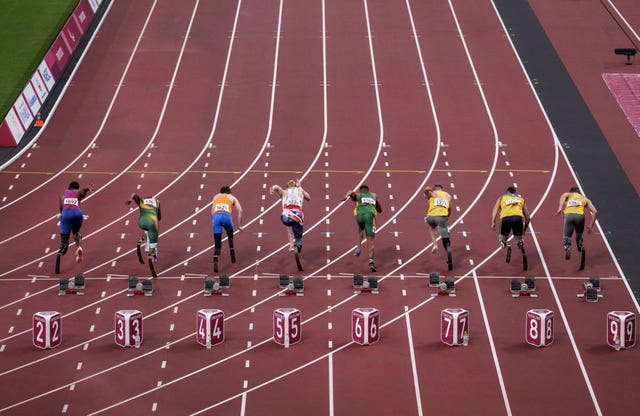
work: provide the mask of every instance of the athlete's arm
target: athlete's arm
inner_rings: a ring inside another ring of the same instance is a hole
[[[347,199],[350,199],[355,202],[358,198],[358,194],[356,192],[352,191],[348,191],[344,198],[341,200],[344,201]]]
[[[448,200],[449,204],[448,208],[447,217],[449,217],[451,213],[452,209],[453,202],[452,204],[453,199],[449,193],[446,193]]]
[[[598,211],[590,200],[585,198],[587,202],[586,207],[590,212],[592,217],[592,219],[591,224],[587,226],[587,232],[591,234],[591,232],[596,220]]]
[[[492,210],[491,225],[491,229],[494,230],[495,230],[495,220],[500,208],[500,205],[501,197],[499,197],[496,202]]]
[[[524,221],[525,221],[524,225],[524,229],[525,231],[528,227],[530,221],[530,217],[526,204],[526,202],[523,206]]]
[[[272,185],[269,190],[270,194],[274,194],[275,193],[279,196],[281,197],[283,194],[283,189],[278,185]]]
[[[161,214],[160,203],[159,199],[156,198],[157,210],[157,218],[159,222],[161,219]]]
[[[237,198],[233,197],[233,204],[236,208],[238,215],[238,228],[241,229],[242,227],[242,222],[243,210],[240,203]]]
[[[132,193],[129,198],[125,203],[127,205],[129,205],[130,204],[132,200],[136,202],[137,205],[139,205],[141,200],[139,196],[135,193]]]
[[[569,194],[567,193],[563,193],[560,198],[559,203],[558,209],[556,213],[556,215],[559,215],[562,211],[563,209]]]
[[[92,190],[91,186],[90,188],[83,188],[83,189],[79,191],[78,195],[78,199],[80,200],[84,199],[87,194]]]
[[[304,190],[300,185],[299,188],[299,189],[302,194],[303,197],[306,201],[310,201],[310,197],[309,193]]]

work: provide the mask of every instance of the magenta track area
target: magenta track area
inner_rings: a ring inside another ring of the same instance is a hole
[[[547,107],[514,44],[512,35],[492,1],[432,0],[114,0],[54,113],[30,147],[0,173],[0,392],[0,414],[139,415],[448,415],[635,414],[640,370],[640,347],[635,346],[635,317],[640,311],[624,267],[619,264],[612,242],[623,243],[600,222],[585,236],[586,264],[582,271],[577,248],[568,261],[562,246],[562,216],[556,214],[560,194],[579,184],[590,198],[594,184],[584,183]],[[637,74],[637,68],[609,52],[609,67],[603,71],[597,48],[579,51],[570,47],[578,28],[594,23],[603,30],[599,38],[627,39],[640,29],[640,16],[634,1],[529,2],[628,179],[639,190],[636,132],[607,86],[604,73]],[[149,267],[138,260],[136,244],[141,235],[136,205],[124,205],[133,192],[160,199],[162,210],[156,272],[149,297],[128,290],[128,277],[151,278]],[[532,219],[524,237],[528,268],[516,244],[508,264],[491,225],[491,210],[497,198],[513,183],[525,199]],[[61,260],[61,274],[54,273],[59,237],[58,196],[72,180],[95,189],[83,202],[83,262],[75,263],[75,243]],[[224,237],[218,273],[213,271],[212,197],[227,184],[243,206],[243,221],[234,238],[237,261],[232,264]],[[311,198],[304,203],[303,272],[298,272],[280,216],[282,203],[268,191],[272,185],[286,186],[288,179],[298,179]],[[442,242],[435,254],[425,220],[425,186],[439,183],[453,198],[450,226],[454,270],[448,270]],[[376,194],[383,211],[376,217],[375,272],[369,270],[366,242],[360,256],[353,256],[358,240],[353,203],[343,197],[363,184]],[[59,279],[85,276],[84,294],[59,295]],[[230,278],[230,286],[205,295],[205,277]],[[466,310],[456,335],[445,309]],[[572,3],[585,9],[562,27],[558,22]],[[511,293],[512,280],[535,282],[535,290]],[[302,290],[280,286],[281,277],[302,278]],[[377,283],[378,289],[354,287],[354,274]],[[588,282],[601,284],[592,303],[583,296]],[[434,275],[455,285],[449,290],[428,286]],[[300,314],[286,320],[273,312],[294,308]],[[121,311],[140,311],[141,318],[125,322]],[[371,319],[353,313],[370,307],[378,311]],[[222,311],[207,331],[204,315]],[[593,199],[599,210],[612,212],[613,206]],[[41,312],[58,312],[50,326]]]

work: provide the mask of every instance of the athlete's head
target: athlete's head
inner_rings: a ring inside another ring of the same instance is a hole
[[[68,189],[72,190],[76,190],[80,188],[80,186],[78,182],[74,181],[72,181],[69,185]]]
[[[296,180],[290,179],[287,183],[287,186],[290,188],[299,186],[298,185],[298,184]]]
[[[516,187],[512,185],[507,188],[507,192],[513,194],[517,193],[516,192]]]
[[[434,184],[432,187],[434,188],[432,189],[443,189],[442,185],[438,184]]]
[[[231,188],[228,186],[224,186],[220,188],[220,193],[225,194],[231,194]]]
[[[360,186],[359,191],[362,192],[369,192],[369,190],[368,186],[363,184],[363,185]]]
[[[580,193],[580,189],[577,187],[571,187],[569,191],[569,192],[574,193]]]

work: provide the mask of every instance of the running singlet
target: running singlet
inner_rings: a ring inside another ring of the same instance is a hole
[[[436,190],[431,192],[433,196],[429,199],[429,207],[427,212],[427,216],[449,216],[449,208],[450,202],[445,197],[445,191]]]
[[[221,194],[218,198],[213,201],[214,211],[216,213],[223,213],[221,212],[231,213],[232,211],[232,206],[233,204],[226,194]]]
[[[376,198],[369,192],[361,192],[356,202],[355,214],[358,215],[362,214],[369,213],[376,216]]]
[[[506,194],[501,197],[500,205],[501,209],[500,214],[500,218],[512,216],[519,216],[524,217],[524,199],[520,195],[512,194]]]
[[[302,208],[303,198],[300,194],[298,188],[287,188],[283,195],[282,202],[283,209],[282,216],[283,218],[287,218],[296,222],[303,225],[304,220],[304,216]]]
[[[64,190],[62,196],[62,209],[80,209],[80,204],[79,191],[74,189],[72,190]]]
[[[564,214],[577,214],[584,215],[584,209],[586,205],[586,200],[581,194],[577,193],[572,193],[568,196],[565,207],[563,211]]]
[[[299,193],[298,188],[287,188],[283,196],[282,201],[283,209],[288,210],[295,210],[302,211],[303,197]]]
[[[158,203],[155,198],[145,198],[140,201],[140,216],[149,216],[153,217],[157,222]]]

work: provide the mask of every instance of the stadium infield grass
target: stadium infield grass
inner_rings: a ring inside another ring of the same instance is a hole
[[[43,58],[46,52],[80,0],[0,0],[0,15],[0,79],[0,123],[20,93]]]

